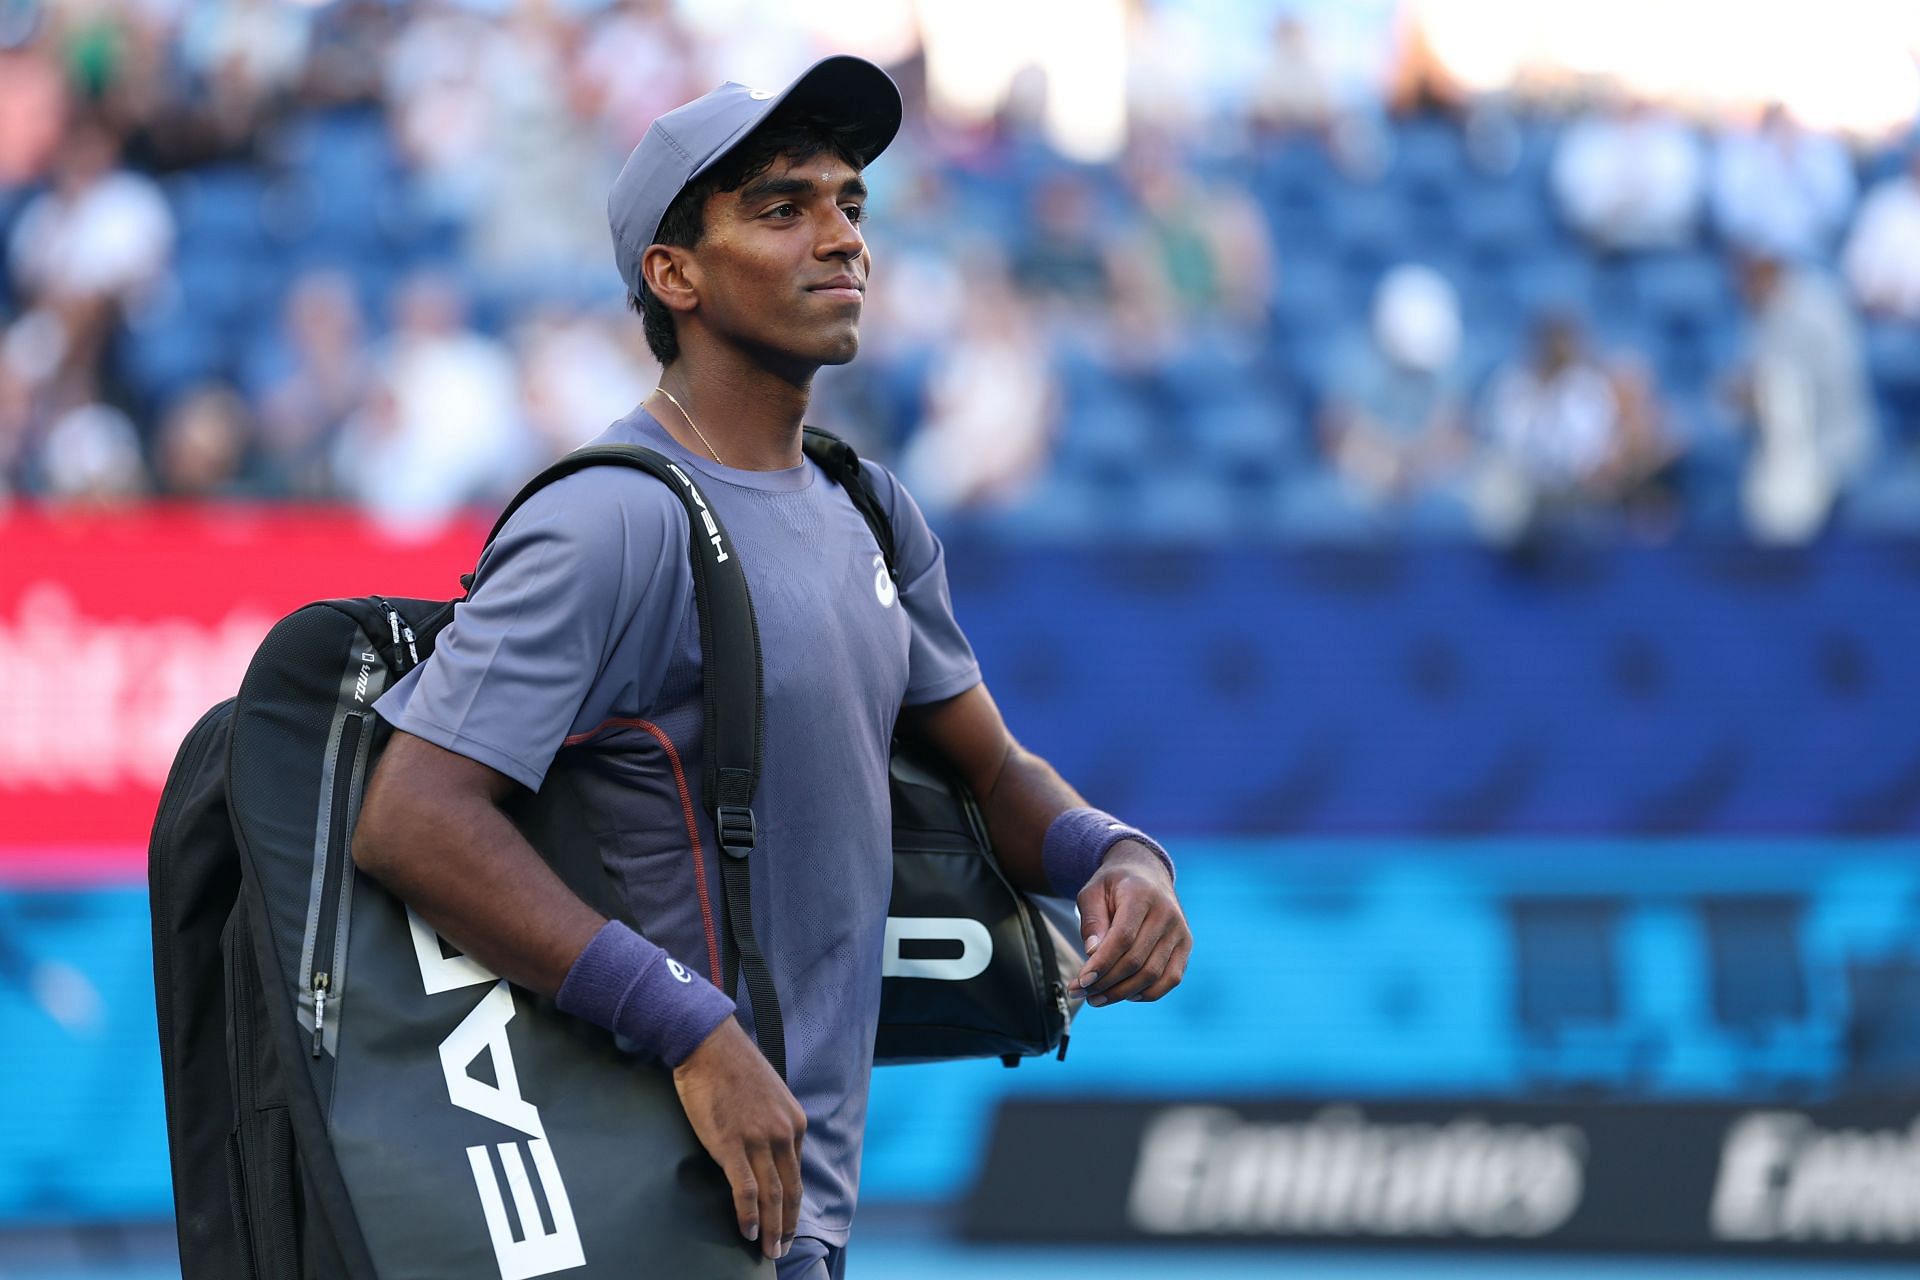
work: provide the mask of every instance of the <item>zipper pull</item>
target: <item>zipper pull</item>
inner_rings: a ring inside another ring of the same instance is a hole
[[[315,1058],[322,1056],[324,1039],[324,1016],[330,976],[325,972],[316,972],[312,978],[312,989],[314,1000],[314,1020],[311,1056]]]
[[[393,646],[397,649],[402,639],[401,631],[402,625],[397,611],[388,605],[386,612],[391,629]]]
[[[420,661],[416,646],[416,637],[410,626],[403,625],[402,629],[407,647],[411,665],[417,666]]]
[[[1070,1011],[1067,997],[1064,987],[1056,982],[1053,987],[1056,1005],[1062,1019],[1062,1030],[1056,1060],[1062,1062],[1066,1059],[1070,1037]]]

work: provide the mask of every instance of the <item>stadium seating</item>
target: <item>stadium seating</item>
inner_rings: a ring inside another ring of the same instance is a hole
[[[1057,372],[1066,388],[1055,473],[1034,500],[1048,510],[1014,512],[1007,527],[1094,537],[1155,487],[1127,528],[1186,539],[1206,534],[1196,510],[1227,511],[1230,529],[1290,528],[1290,518],[1335,535],[1345,524],[1317,493],[1319,463],[1308,432],[1341,349],[1363,333],[1379,276],[1400,261],[1426,262],[1459,290],[1466,329],[1463,357],[1472,386],[1521,349],[1529,321],[1551,311],[1581,316],[1602,350],[1638,354],[1656,377],[1669,429],[1684,443],[1710,438],[1720,426],[1717,386],[1739,354],[1743,321],[1725,260],[1708,246],[1610,260],[1583,246],[1558,223],[1544,181],[1555,133],[1549,125],[1523,125],[1510,169],[1492,174],[1470,164],[1462,132],[1450,121],[1418,119],[1394,127],[1385,172],[1372,180],[1343,173],[1320,141],[1297,137],[1269,140],[1217,168],[1248,187],[1267,219],[1279,265],[1268,342],[1255,356],[1230,356],[1223,344],[1198,339],[1154,376],[1117,379],[1096,361],[1056,351]],[[375,327],[385,323],[386,295],[410,268],[458,262],[461,228],[421,200],[378,114],[346,109],[293,120],[276,141],[271,172],[224,165],[170,178],[166,190],[179,223],[179,287],[140,319],[123,351],[127,384],[159,409],[198,378],[218,374],[250,381],[273,362],[279,307],[294,274],[307,266],[336,266],[359,284]],[[957,227],[1018,247],[1038,183],[1069,172],[1113,200],[1121,188],[1116,171],[1073,166],[1028,141],[948,166]],[[1920,443],[1920,343],[1907,327],[1879,325],[1869,331],[1869,362],[1889,444],[1904,450]],[[879,439],[897,442],[913,429],[925,360],[910,356],[872,372]],[[583,283],[554,280],[480,290],[474,311],[481,327],[499,332],[526,306],[599,295]],[[1147,476],[1141,449],[1174,444],[1188,461],[1163,479]]]

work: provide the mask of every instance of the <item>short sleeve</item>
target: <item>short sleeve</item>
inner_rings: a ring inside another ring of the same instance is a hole
[[[911,706],[939,701],[963,692],[982,681],[977,660],[953,613],[942,545],[911,495],[887,469],[871,462],[863,462],[888,511],[895,547],[895,564],[900,584],[900,596],[911,626],[908,681],[904,702]]]
[[[558,480],[523,505],[480,559],[472,592],[437,639],[434,653],[376,703],[376,710],[397,728],[486,765],[537,791],[556,752],[571,734],[591,730],[622,707],[643,708],[655,697],[668,667],[691,592],[690,575],[677,571],[687,564],[688,535],[684,510],[662,483],[625,469],[595,468]]]

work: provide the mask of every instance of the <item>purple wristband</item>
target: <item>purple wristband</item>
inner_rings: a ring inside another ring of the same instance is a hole
[[[609,920],[593,938],[573,964],[555,999],[559,1009],[615,1032],[669,1068],[678,1066],[735,1008],[734,1002],[703,978],[676,962],[662,949],[621,922]]]
[[[1170,878],[1175,874],[1172,860],[1163,847],[1140,830],[1123,823],[1103,811],[1088,807],[1066,810],[1051,823],[1043,839],[1042,858],[1045,875],[1055,893],[1064,897],[1076,897],[1090,880],[1111,847],[1125,839],[1142,843],[1159,858],[1166,867]]]

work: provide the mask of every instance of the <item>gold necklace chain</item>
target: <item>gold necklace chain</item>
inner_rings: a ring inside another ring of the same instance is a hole
[[[657,385],[655,389],[666,397],[680,413],[700,441],[708,450],[719,465],[726,466],[717,451],[700,430],[685,408],[663,385]]]

